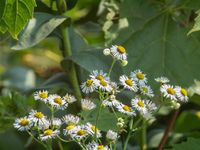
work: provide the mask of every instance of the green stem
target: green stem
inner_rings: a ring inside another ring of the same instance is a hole
[[[131,136],[132,130],[131,132],[133,125],[133,118],[131,118],[131,120],[129,124],[129,129],[128,134],[124,143],[124,145],[123,150],[126,150],[127,148],[128,143]]]
[[[147,125],[146,127],[146,122],[144,119],[142,123],[142,128],[141,141],[141,150],[147,150],[147,145],[146,136],[147,132],[146,134]]]
[[[44,148],[47,148],[47,146],[36,138],[31,132],[27,131],[30,136],[36,141],[42,145],[43,145]]]
[[[110,68],[108,74],[109,77],[111,73],[113,68],[116,61],[117,60],[113,58],[113,60]]]
[[[95,138],[97,141],[97,129],[99,117],[101,111],[102,105],[101,107],[102,103],[100,103],[100,105],[98,109],[96,118],[95,123],[95,128],[96,126],[95,133]]]
[[[64,149],[60,140],[58,140],[58,145],[60,150],[64,150]]]

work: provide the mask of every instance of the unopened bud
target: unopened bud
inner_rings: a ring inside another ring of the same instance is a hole
[[[103,53],[105,56],[110,55],[110,50],[111,49],[107,48],[103,50]]]
[[[122,66],[126,66],[128,63],[128,61],[126,60],[122,60],[121,63]]]

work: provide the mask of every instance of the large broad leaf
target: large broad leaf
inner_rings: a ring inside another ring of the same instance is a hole
[[[36,5],[35,0],[5,0],[3,1],[1,0],[0,13],[0,32],[4,32],[9,31],[13,38],[17,39],[17,37],[19,33],[23,28],[26,24],[30,18],[32,18],[34,8]]]
[[[183,142],[179,144],[174,145],[172,149],[169,150],[199,150],[200,140],[200,139],[191,138],[187,138],[189,139],[185,142]]]
[[[200,74],[199,70],[200,62],[199,60],[200,56],[200,49],[199,40],[194,37],[186,37],[187,30],[185,28],[181,27],[175,22],[171,18],[171,17],[168,13],[164,13],[152,19],[145,25],[143,29],[137,32],[132,34],[123,44],[126,48],[128,52],[128,59],[129,63],[127,67],[125,67],[125,71],[129,72],[134,69],[139,68],[145,71],[153,77],[155,77],[163,75],[169,77],[174,83],[178,83],[184,86],[188,86],[192,83],[194,78],[200,78]]]
[[[59,16],[55,16],[50,14],[44,13],[35,13],[35,14],[34,18],[31,19],[25,28],[20,34],[19,36],[19,40],[12,46],[12,49],[18,50],[21,49],[25,49],[33,46],[40,42],[40,41],[44,39],[58,26],[64,21],[68,18],[67,17]]]

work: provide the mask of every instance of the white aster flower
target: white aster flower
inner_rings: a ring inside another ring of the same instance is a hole
[[[81,86],[82,92],[88,94],[88,93],[92,93],[97,87],[97,81],[93,79],[87,79],[86,82],[82,83]]]
[[[49,94],[47,90],[41,90],[43,91],[38,91],[34,93],[34,98],[35,100],[39,100],[45,102],[46,103],[48,99],[48,96]]]
[[[149,100],[144,100],[145,103],[147,108],[150,113],[154,112],[158,109],[155,103]]]
[[[60,127],[62,124],[61,120],[58,118],[54,118],[52,122],[53,127],[56,128],[60,128]]]
[[[110,82],[110,85],[112,89],[111,91],[112,93],[113,94],[121,92],[119,90],[119,88],[117,84],[118,83],[112,82]]]
[[[132,108],[130,106],[122,104],[121,102],[120,104],[116,106],[116,109],[120,112],[129,116],[135,116],[136,115]]]
[[[162,84],[165,84],[169,82],[169,79],[166,77],[157,77],[159,78],[155,78],[155,81]]]
[[[103,100],[102,103],[103,106],[113,107],[117,107],[115,106],[120,105],[120,102],[118,100],[114,99],[115,100],[109,99],[105,99],[107,100]]]
[[[132,71],[130,77],[134,79],[133,80],[138,82],[139,84],[143,84],[147,83],[147,81],[146,74],[145,74],[139,69],[135,70],[133,73]]]
[[[39,135],[39,138],[42,140],[40,141],[45,141],[49,139],[52,139],[59,135],[60,131],[58,130],[47,129],[45,130],[44,130],[42,134]]]
[[[188,94],[186,89],[184,88],[182,88],[178,86],[175,87],[176,95],[179,101],[180,100],[182,102],[187,102],[188,100]]]
[[[71,137],[76,139],[79,140],[80,140],[87,137],[88,135],[87,126],[85,125],[78,125],[80,126],[76,126],[75,130],[72,130],[74,131],[70,133],[70,135]]]
[[[114,142],[117,140],[118,136],[119,135],[115,132],[111,130],[108,130],[107,135],[106,133],[106,138],[111,141]]]
[[[49,127],[50,123],[45,115],[41,112],[35,110],[31,110],[31,113],[30,111],[28,118],[29,116],[29,120],[35,125],[39,127],[37,128],[43,129]]]
[[[121,86],[122,84],[124,88],[132,91],[137,92],[138,88],[137,89],[137,84],[136,84],[134,80],[133,82],[133,79],[126,76],[127,75],[122,75],[122,77],[121,75],[119,79],[121,84]]]
[[[67,93],[63,98],[66,102],[70,104],[76,102],[74,101],[78,101],[77,100],[74,96]]]
[[[127,55],[126,50],[124,47],[119,45],[120,46],[115,45],[110,48],[111,53],[116,59],[121,60],[126,60],[127,59]]]
[[[161,86],[160,90],[161,92],[164,96],[164,97],[168,98],[172,100],[177,100],[176,95],[176,91],[172,85],[165,84]]]
[[[87,123],[86,126],[87,130],[90,135],[95,136],[96,133],[96,137],[99,138],[102,136],[100,131],[96,126],[89,123]]]
[[[63,122],[69,125],[77,125],[79,123],[80,119],[79,117],[71,114],[67,114],[69,115],[66,115],[62,118]]]
[[[142,100],[138,98],[133,99],[131,101],[132,107],[136,109],[139,113],[143,115],[147,113],[148,113],[147,104],[146,106],[145,100]]]
[[[98,85],[99,89],[101,89],[103,91],[111,92],[112,90],[112,86],[111,86],[109,81],[105,80],[100,80]]]
[[[53,106],[54,108],[63,110],[67,108],[68,107],[68,103],[62,98],[60,98],[62,97],[56,94],[52,94],[54,95],[50,95],[48,99],[49,99],[49,104]]]
[[[100,71],[96,70],[94,70],[90,75],[90,77],[94,80],[99,80],[97,81],[105,80],[109,81],[110,79],[107,75],[107,73],[104,73],[101,69]]]
[[[77,129],[76,130],[77,126],[76,124],[69,124],[63,129],[63,133],[66,137],[67,136],[69,135],[70,137],[72,133],[76,133],[75,132]]]
[[[87,149],[88,150],[111,150],[107,147],[109,146],[106,146],[99,144],[94,141],[91,142],[86,145]]]
[[[148,86],[144,84],[142,85],[140,85],[139,88],[142,94],[145,95],[149,97],[153,97],[154,96],[153,91],[150,86]]]
[[[14,125],[13,123],[14,128],[18,129],[20,131],[26,131],[30,129],[33,125],[33,124],[28,117],[23,117],[21,118],[17,118],[14,123]]]
[[[83,110],[91,110],[96,108],[96,104],[91,101],[92,100],[82,99],[81,102],[81,106]]]

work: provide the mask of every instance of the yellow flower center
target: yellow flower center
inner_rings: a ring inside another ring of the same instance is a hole
[[[70,130],[76,127],[74,124],[72,125],[65,126],[67,127],[64,129],[69,130]]]
[[[89,79],[86,81],[86,85],[89,87],[93,84],[93,80]]]
[[[145,105],[140,99],[137,103],[138,105],[138,106],[143,108]]]
[[[142,73],[137,73],[136,76],[138,79],[143,80],[144,78],[144,74]]]
[[[173,95],[175,94],[175,90],[172,88],[168,88],[167,91],[168,94]]]
[[[44,131],[44,135],[52,135],[53,134],[53,130],[49,129],[48,129]]]
[[[77,135],[82,136],[86,133],[86,131],[82,129],[80,129],[77,133]]]
[[[60,97],[56,97],[55,99],[54,97],[54,102],[60,105],[62,105],[62,99]]]
[[[148,93],[148,88],[144,87],[142,87],[142,91],[145,93]]]
[[[133,81],[130,79],[126,80],[125,79],[125,83],[129,86],[133,86]]]
[[[106,87],[108,85],[106,81],[105,80],[101,80],[100,83],[102,86]]]
[[[98,145],[97,149],[99,150],[103,150],[104,148],[104,146],[102,145]]]
[[[26,119],[22,119],[19,124],[22,126],[27,126],[29,123],[30,122]]]
[[[129,106],[125,105],[124,104],[123,108],[125,111],[130,112],[131,112],[131,110]]]
[[[200,120],[200,111],[198,111],[197,110],[196,115]]]
[[[40,94],[39,92],[39,97],[43,99],[49,98],[48,97],[48,92],[41,92]]]
[[[104,78],[102,75],[98,75],[97,74],[96,79],[100,81],[105,79]]]
[[[124,47],[122,46],[117,46],[117,50],[120,54],[124,54],[126,51]]]
[[[92,131],[96,132],[95,131],[95,130],[98,131],[98,130],[95,125],[92,125],[91,127]]]
[[[42,112],[37,112],[34,114],[34,118],[35,117],[39,119],[43,118],[44,116]]]
[[[182,88],[181,87],[181,91],[180,91],[182,95],[187,96],[188,94],[186,89]]]

